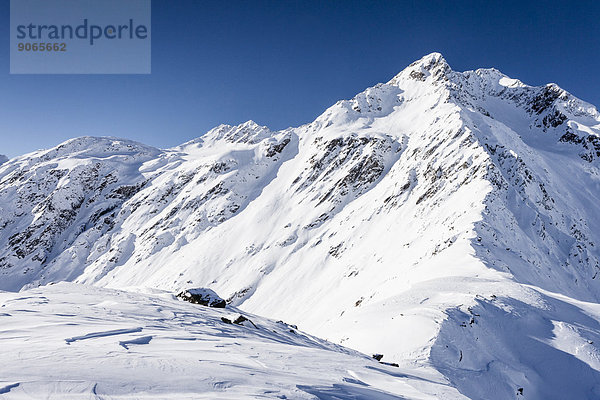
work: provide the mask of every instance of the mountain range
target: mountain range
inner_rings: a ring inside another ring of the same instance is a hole
[[[529,86],[494,69],[455,72],[438,52],[416,61],[386,83],[373,86],[349,100],[338,101],[310,124],[274,132],[251,121],[236,126],[220,125],[199,138],[170,149],[159,149],[125,139],[83,136],[0,164],[0,291],[42,293],[46,290],[86,291],[95,286],[100,293],[177,293],[188,288],[205,287],[216,291],[234,310],[299,325],[300,329],[331,343],[381,357],[407,374],[438,382],[444,389],[417,392],[387,385],[383,394],[348,392],[356,398],[460,398],[483,399],[600,399],[600,115],[596,108],[555,85]]]

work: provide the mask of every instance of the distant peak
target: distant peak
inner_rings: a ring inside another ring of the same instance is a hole
[[[240,126],[247,127],[260,127],[256,122],[252,120],[249,120],[240,125]]]
[[[408,79],[419,81],[425,81],[431,77],[436,81],[445,80],[446,75],[452,71],[442,54],[437,52],[433,52],[412,63],[405,69],[388,82],[390,84],[397,85],[401,80]]]
[[[249,120],[238,125],[234,125],[222,124],[212,129],[200,138],[195,139],[180,146],[182,148],[194,144],[201,144],[207,141],[213,142],[223,140],[228,142],[247,143],[255,143],[267,137],[271,136],[271,132],[266,126],[258,125],[254,120]]]
[[[45,160],[66,157],[70,157],[77,153],[81,156],[98,157],[128,154],[132,155],[136,154],[140,155],[155,156],[160,154],[160,150],[133,140],[118,138],[110,136],[81,136],[66,141],[53,148],[41,151],[42,156]]]
[[[426,69],[430,70],[434,67],[442,64],[448,66],[447,62],[440,52],[433,52],[418,60],[409,65],[409,67],[421,66]]]

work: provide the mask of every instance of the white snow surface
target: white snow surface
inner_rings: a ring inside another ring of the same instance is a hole
[[[130,291],[164,290],[174,294],[192,287],[208,287],[243,311],[299,325],[306,332],[368,354],[383,353],[385,362],[398,363],[401,371],[419,371],[438,383],[446,379],[455,390],[444,391],[445,398],[500,399],[599,398],[600,197],[600,113],[554,84],[532,87],[490,68],[456,73],[437,52],[409,66],[388,82],[368,89],[349,100],[336,103],[310,124],[275,132],[250,121],[239,126],[222,125],[177,148],[162,150],[115,138],[77,138],[50,150],[35,152],[0,164],[0,290],[18,291],[62,281]],[[390,391],[406,398],[421,398],[419,393]]]
[[[0,348],[2,355],[0,382],[0,398],[23,399],[267,399],[368,398],[378,400],[402,399],[404,395],[420,399],[453,398],[458,394],[440,374],[410,371],[382,364],[362,354],[305,334],[282,322],[275,322],[241,312],[235,308],[217,309],[195,305],[175,300],[171,294],[158,291],[142,294],[67,283],[60,283],[19,293],[0,293]],[[226,324],[220,318],[234,319],[241,314],[253,321],[244,325]]]

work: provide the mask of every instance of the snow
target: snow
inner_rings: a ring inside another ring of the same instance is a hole
[[[456,398],[462,397],[438,375],[414,374],[410,371],[384,365],[367,356],[305,334],[284,323],[273,322],[232,308],[215,309],[178,301],[169,293],[140,294],[65,283],[61,283],[18,293],[0,293],[0,349],[3,355],[0,379],[0,397],[10,399],[54,399],[77,398],[107,399],[120,398],[136,399],[149,398],[174,399],[231,399],[280,398],[297,399],[342,398],[395,399],[408,397],[417,399]],[[259,327],[228,324],[221,321],[221,317],[235,318],[239,313],[248,317]]]
[[[211,289],[241,311],[298,325],[308,333],[367,354],[384,354],[382,361],[401,365],[392,376],[370,368],[337,369],[328,381],[311,381],[325,365],[313,375],[301,368],[294,375],[310,374],[296,387],[287,386],[287,397],[303,395],[377,398],[347,383],[358,379],[386,392],[410,398],[462,398],[482,399],[521,396],[527,399],[547,399],[558,393],[564,398],[597,398],[600,321],[597,305],[600,298],[600,149],[599,111],[553,84],[535,88],[508,77],[493,68],[454,72],[438,52],[413,63],[385,84],[379,84],[350,99],[337,102],[310,124],[275,132],[250,121],[239,126],[221,125],[205,135],[173,149],[160,150],[116,138],[78,138],[52,149],[18,157],[0,166],[0,289],[43,291],[71,287],[76,292],[91,290],[86,286],[45,285],[63,280],[92,286],[109,302],[116,301],[110,293],[136,297],[135,304],[196,287]],[[113,340],[118,349],[152,349],[161,343],[139,320],[143,315],[122,313],[127,323],[95,329],[65,331],[57,342],[84,337],[69,343],[69,348],[94,341]],[[265,382],[232,379],[241,393]],[[413,376],[435,381],[435,390],[413,385]],[[159,347],[148,359],[149,368],[161,368]],[[140,328],[144,330],[90,338],[84,335]],[[64,300],[71,307],[87,308],[75,296]],[[201,310],[221,325],[219,311]],[[164,329],[179,330],[184,322],[178,321]],[[165,308],[194,306],[181,302]],[[115,385],[104,393],[120,394]],[[165,383],[165,393],[177,390]],[[397,377],[409,378],[410,388]]]
[[[443,332],[432,348],[432,360],[438,364],[438,368],[469,398],[485,398],[492,392],[497,399],[514,398],[518,388],[523,388],[524,398],[547,399],[552,398],[595,399],[600,395],[600,371],[598,362],[600,355],[598,348],[594,345],[600,337],[599,325],[600,307],[597,303],[578,302],[569,298],[534,288],[523,298],[502,295],[479,297],[476,305],[466,310],[455,309],[448,312],[449,317],[444,323]],[[475,348],[472,342],[479,343]]]
[[[510,87],[523,87],[527,86],[517,79],[514,79],[504,76],[499,80],[499,84],[503,86]]]

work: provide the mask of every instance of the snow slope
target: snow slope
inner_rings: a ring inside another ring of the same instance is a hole
[[[164,292],[134,293],[64,283],[17,293],[0,293],[0,348],[2,355],[0,382],[0,398],[21,399],[252,399],[260,398],[301,399],[367,398],[383,400],[409,398],[423,399],[454,398],[459,394],[439,375],[420,374],[381,364],[367,356],[307,335],[284,323],[278,323],[244,313],[253,322],[240,325],[224,323],[221,318],[235,319],[241,313],[234,308],[216,309],[185,303]]]
[[[600,169],[600,113],[593,107],[552,84],[541,87],[528,86],[493,69],[453,72],[441,55],[434,52],[409,66],[391,80],[332,106],[310,124],[273,133],[251,121],[239,126],[221,125],[200,138],[173,149],[161,150],[114,138],[78,138],[50,150],[24,155],[0,166],[0,289],[13,291],[64,280],[118,289],[153,288],[177,292],[190,287],[209,287],[235,306],[252,313],[297,324],[307,332],[369,354],[382,353],[385,360],[415,371],[442,372],[461,393],[475,399],[524,397],[543,400],[553,393],[593,399],[598,397],[598,302],[600,298]]]

